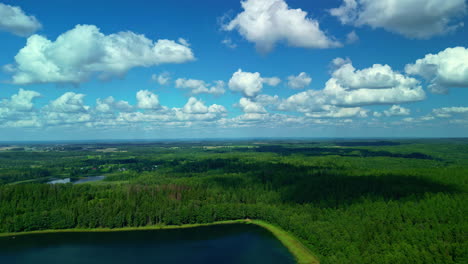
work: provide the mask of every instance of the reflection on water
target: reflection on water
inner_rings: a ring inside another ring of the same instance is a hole
[[[60,179],[52,180],[46,183],[51,184],[62,184],[69,183],[71,182],[70,178],[66,178],[64,179]]]
[[[0,238],[0,263],[13,263],[17,264],[36,263],[61,263],[72,264],[76,263],[105,264],[144,263],[184,264],[188,263],[201,264],[221,263],[232,264],[236,263],[249,264],[295,264],[294,258],[280,242],[268,231],[255,225],[241,224],[232,224],[183,229],[111,232],[67,233],[35,234],[4,238]]]
[[[104,176],[90,176],[85,178],[84,178],[74,182],[72,183],[76,184],[90,182],[103,180],[106,177]]]
[[[85,178],[83,178],[73,182],[73,184],[77,184],[89,182],[104,180],[105,176],[89,176]],[[70,183],[72,179],[68,178],[64,178],[66,179],[58,179],[49,181],[48,184],[61,184]]]

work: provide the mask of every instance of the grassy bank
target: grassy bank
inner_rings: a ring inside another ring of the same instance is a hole
[[[245,220],[262,227],[270,231],[277,239],[281,241],[284,246],[294,255],[296,259],[299,264],[318,264],[319,262],[317,258],[313,255],[311,251],[302,244],[299,240],[289,233],[273,225],[263,221],[259,220]]]
[[[275,226],[263,221],[257,220],[242,219],[240,220],[234,220],[220,221],[211,223],[197,224],[173,225],[157,225],[138,227],[108,228],[80,228],[68,229],[46,230],[31,231],[14,233],[0,233],[0,237],[9,237],[34,234],[58,233],[77,232],[108,232],[127,231],[150,230],[174,229],[191,228],[205,226],[231,224],[255,224],[270,231],[291,253],[296,259],[299,264],[318,264],[319,262],[314,256],[300,241],[290,234],[283,230]]]

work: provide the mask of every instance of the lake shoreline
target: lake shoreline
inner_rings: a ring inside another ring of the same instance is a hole
[[[294,236],[280,228],[261,220],[240,219],[238,220],[232,220],[220,221],[209,223],[174,225],[157,225],[137,227],[107,228],[84,228],[62,229],[55,229],[31,231],[12,233],[0,233],[0,237],[11,237],[35,234],[60,233],[67,233],[74,232],[72,233],[87,232],[118,232],[133,231],[156,230],[163,230],[178,229],[193,228],[205,226],[236,224],[253,224],[261,227],[272,233],[288,250],[294,257],[299,264],[319,264],[318,260],[307,247],[306,247]]]

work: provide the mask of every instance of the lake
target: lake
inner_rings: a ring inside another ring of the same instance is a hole
[[[94,232],[35,234],[4,238],[0,238],[0,263],[13,263],[17,264],[28,263],[65,263],[69,264],[82,263],[100,264],[141,263],[167,263],[171,264],[182,263],[209,263],[281,264],[294,264],[295,260],[285,247],[268,231],[256,225],[238,224],[230,224],[181,229],[107,232]]]
[[[63,184],[73,182],[71,183],[76,184],[103,180],[106,177],[104,176],[87,176],[89,177],[82,178],[76,181],[72,182],[71,179],[70,178],[58,179],[52,180],[46,183],[51,184]]]

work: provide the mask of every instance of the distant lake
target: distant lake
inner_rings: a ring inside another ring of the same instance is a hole
[[[295,260],[285,247],[268,231],[255,225],[237,224],[229,224],[184,229],[105,232],[55,233],[45,234],[35,234],[4,238],[0,238],[0,263],[13,263],[17,264],[36,263],[64,263],[69,264],[88,263],[95,264],[149,263],[176,264],[180,263],[211,264],[225,263],[266,264],[294,264]]]
[[[71,183],[76,184],[103,180],[106,177],[104,176],[88,176],[88,177],[80,179]],[[63,179],[58,179],[47,182],[49,184],[57,184],[61,183],[63,184],[72,182],[70,178],[65,178]]]

